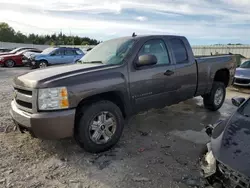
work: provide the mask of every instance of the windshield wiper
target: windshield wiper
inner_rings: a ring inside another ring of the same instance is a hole
[[[98,63],[103,64],[103,62],[101,61],[90,61],[86,62],[82,61],[79,63],[85,63],[83,64],[92,63]]]

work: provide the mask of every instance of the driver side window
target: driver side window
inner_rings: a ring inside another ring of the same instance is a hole
[[[64,51],[60,49],[59,49],[54,52],[55,56],[60,56],[64,55]]]
[[[167,50],[164,41],[160,39],[153,39],[155,40],[150,40],[145,43],[140,50],[138,55],[140,56],[143,55],[155,55],[157,59],[157,65],[161,64],[165,64],[166,65],[170,64],[168,51]]]

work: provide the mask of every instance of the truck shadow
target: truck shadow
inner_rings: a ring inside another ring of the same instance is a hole
[[[146,181],[149,187],[157,187],[157,185],[163,185],[170,188],[173,184],[181,184],[181,179],[184,174],[188,174],[192,177],[199,178],[199,172],[197,168],[197,162],[200,151],[203,145],[190,140],[186,140],[183,136],[173,133],[177,131],[181,133],[190,130],[200,133],[206,124],[216,122],[222,116],[226,116],[229,114],[222,111],[229,110],[228,103],[218,112],[210,112],[204,109],[201,102],[201,98],[195,98],[172,106],[161,109],[155,109],[135,116],[130,119],[124,129],[123,135],[119,143],[112,149],[106,152],[99,154],[91,154],[86,152],[76,145],[75,139],[68,139],[57,141],[43,141],[39,142],[41,149],[51,154],[68,166],[69,171],[80,173],[74,177],[85,185],[97,182],[99,187],[116,187],[116,185],[123,187],[135,187],[142,186]],[[86,177],[83,182],[82,176]],[[197,181],[199,187],[201,182]]]

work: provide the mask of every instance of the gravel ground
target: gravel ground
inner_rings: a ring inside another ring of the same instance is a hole
[[[234,91],[228,90],[226,102],[218,112],[209,112],[204,109],[202,103],[201,98],[195,98],[170,107],[158,110],[154,110],[132,117],[128,122],[124,130],[124,133],[119,143],[110,151],[96,155],[87,153],[77,146],[73,139],[69,139],[53,141],[46,141],[33,138],[28,134],[22,134],[18,131],[14,131],[14,125],[9,114],[10,102],[12,98],[12,92],[11,81],[13,77],[29,71],[27,68],[0,68],[0,75],[0,154],[0,187],[66,187],[89,188],[97,187],[104,188],[122,187],[126,188],[143,187],[163,187],[172,188],[203,187],[203,183],[199,176],[199,170],[197,162],[199,153],[202,146],[206,143],[208,139],[204,132],[204,126],[217,120],[228,116],[236,109],[231,105],[230,98],[234,96],[246,96],[245,94],[241,94]]]

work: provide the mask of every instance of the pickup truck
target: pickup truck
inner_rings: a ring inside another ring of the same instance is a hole
[[[103,42],[95,47],[81,59],[79,63],[38,70],[16,77],[13,82],[15,94],[11,106],[10,114],[21,131],[28,131],[34,136],[43,139],[58,139],[73,136],[79,145],[87,151],[96,153],[107,150],[117,143],[122,134],[125,119],[139,112],[154,108],[161,108],[198,96],[202,96],[205,108],[214,111],[219,109],[223,104],[226,92],[225,88],[231,84],[234,77],[236,62],[234,56],[229,55],[201,58],[195,59],[188,40],[181,36],[133,36],[131,37],[119,38]]]

